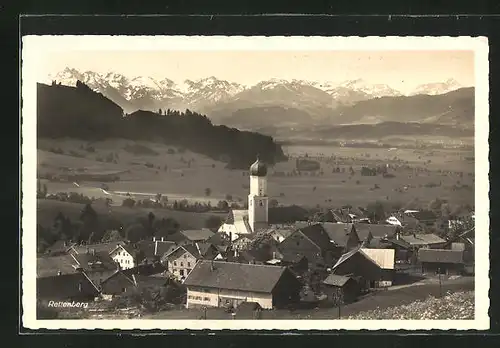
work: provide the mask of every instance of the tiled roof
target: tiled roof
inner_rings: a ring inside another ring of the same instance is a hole
[[[213,232],[208,229],[200,229],[198,230],[185,230],[181,231],[181,235],[182,234],[188,239],[192,241],[205,241],[212,237],[215,233]]]
[[[418,260],[421,262],[446,263],[459,264],[463,264],[463,252],[458,250],[440,249],[420,249],[418,252]]]
[[[77,273],[39,278],[36,279],[37,295],[38,298],[51,299],[69,299],[82,296],[96,296],[98,292],[94,285],[84,274],[79,272]]]
[[[77,272],[75,267],[76,263],[71,255],[62,255],[58,256],[37,257],[37,278],[41,277],[45,277],[56,276],[60,272],[63,274],[72,274]]]
[[[345,285],[351,278],[346,276],[331,274],[323,281],[324,284],[336,286],[341,287]]]
[[[184,281],[184,285],[234,290],[270,293],[274,288],[284,273],[288,270],[284,267],[264,265],[257,265],[241,263],[224,262],[216,261],[199,261]]]

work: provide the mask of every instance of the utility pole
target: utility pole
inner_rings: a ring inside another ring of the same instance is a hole
[[[438,268],[439,285],[439,297],[442,297],[442,289],[441,274],[441,268]]]

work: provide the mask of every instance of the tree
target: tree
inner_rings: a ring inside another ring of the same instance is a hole
[[[208,217],[205,222],[205,227],[211,229],[217,229],[221,226],[223,221],[222,218],[219,217],[214,215],[212,215]]]
[[[225,211],[229,209],[229,205],[227,201],[223,200],[225,201],[219,201],[217,205],[217,207],[219,210],[223,210]]]
[[[437,198],[433,200],[429,203],[428,209],[434,211],[440,211],[442,206],[444,202],[441,199]]]
[[[132,208],[134,207],[136,203],[135,200],[134,200],[130,198],[126,198],[126,199],[122,201],[122,206]]]
[[[97,232],[98,224],[98,216],[94,209],[92,208],[91,204],[86,204],[83,209],[80,216],[80,220],[83,224],[83,228],[81,232],[82,233],[81,237],[85,240],[90,239],[91,234]]]
[[[110,230],[106,231],[102,239],[103,244],[104,243],[109,242],[114,242],[122,240],[122,236],[120,235],[119,231],[115,230]]]
[[[207,197],[211,195],[211,191],[212,192],[210,188],[206,188],[205,190],[205,194]]]
[[[125,235],[126,239],[133,243],[143,240],[147,237],[147,234],[145,229],[143,225],[139,223],[136,223],[129,226],[125,229]]]
[[[278,207],[279,205],[279,204],[278,200],[274,199],[271,199],[269,203],[269,207],[274,208]]]
[[[376,201],[376,202],[368,204],[366,209],[367,211],[368,217],[374,220],[375,221],[381,221],[385,219],[385,210],[383,205],[380,201]]]

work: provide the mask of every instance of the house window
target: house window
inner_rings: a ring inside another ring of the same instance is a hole
[[[184,276],[184,270],[182,269],[180,270],[179,271],[180,275],[183,276]]]
[[[191,267],[191,263],[189,262],[187,262],[187,266],[190,267]]]
[[[183,267],[183,262],[180,262],[180,266]]]
[[[177,266],[177,262],[175,260],[173,263],[174,266]]]
[[[204,297],[203,300],[206,301],[210,301],[210,298],[208,297]]]
[[[184,257],[185,260],[187,257],[187,255],[182,256]]]

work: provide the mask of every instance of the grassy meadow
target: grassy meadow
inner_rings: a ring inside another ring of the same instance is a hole
[[[474,154],[472,150],[431,150],[359,148],[319,146],[287,146],[283,149],[291,158],[286,162],[279,163],[269,169],[268,195],[283,205],[293,204],[311,207],[336,207],[348,204],[355,206],[364,206],[377,200],[398,202],[404,205],[414,201],[424,206],[437,197],[448,200],[452,204],[474,204]],[[154,197],[158,193],[168,197],[169,201],[185,199],[191,201],[210,202],[215,206],[219,200],[224,200],[231,196],[233,202],[245,202],[248,194],[249,180],[246,170],[227,170],[224,163],[188,151],[183,152],[178,149],[159,143],[136,142],[119,139],[111,139],[91,144],[73,139],[56,140],[38,139],[38,178],[73,172],[102,175],[116,172],[120,180],[106,183],[107,191],[101,190],[102,182],[94,181],[64,182],[42,179],[47,186],[48,193],[65,192],[77,192],[92,197],[105,197],[113,199],[113,205],[120,206],[127,192],[134,198]],[[294,169],[296,157],[305,155],[309,158],[320,162],[322,174],[302,172],[300,176],[289,176]],[[390,165],[389,171],[394,178],[385,178],[381,176],[362,176],[360,172],[363,166],[371,167]],[[343,168],[345,172],[333,173],[335,167]],[[355,170],[354,176],[349,173],[350,166]]]

